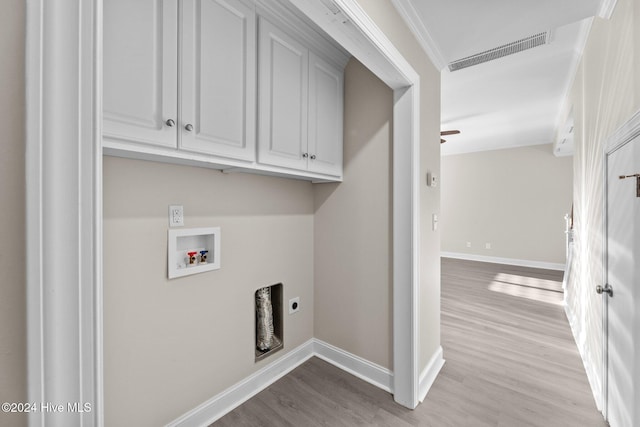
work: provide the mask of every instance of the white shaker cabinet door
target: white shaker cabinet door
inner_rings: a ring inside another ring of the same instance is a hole
[[[109,0],[104,2],[104,44],[103,131],[106,138],[175,148],[177,128],[177,0]]]
[[[185,0],[181,3],[182,11],[180,68],[181,72],[181,103],[179,133],[179,148],[184,150],[251,161],[255,159],[256,45],[256,26],[254,9],[240,0]]]
[[[294,39],[278,29],[266,19],[259,18],[259,90],[258,109],[259,113],[258,150],[258,161],[263,164],[302,170],[306,170],[308,154],[307,147],[308,77],[308,49]]]
[[[310,57],[309,82],[309,125],[308,148],[309,156],[308,171],[337,176],[342,176],[343,148],[343,72],[334,67],[311,52]]]

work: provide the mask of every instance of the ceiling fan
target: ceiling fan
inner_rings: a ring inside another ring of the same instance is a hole
[[[448,130],[446,131],[441,131],[441,136],[452,135],[458,134],[462,133],[458,130]],[[439,142],[443,143],[447,141],[446,140],[441,138],[441,141]]]

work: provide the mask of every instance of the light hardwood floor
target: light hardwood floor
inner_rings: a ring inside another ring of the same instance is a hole
[[[442,259],[442,343],[446,363],[424,402],[412,411],[395,404],[391,395],[348,374],[317,358],[313,358],[218,421],[213,426],[424,426],[585,427],[606,426],[601,414],[597,411],[576,346],[561,305],[561,272],[448,259]]]

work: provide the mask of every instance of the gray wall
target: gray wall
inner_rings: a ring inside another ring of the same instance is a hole
[[[315,186],[315,209],[314,272],[315,318],[314,329],[315,337],[392,370],[392,226],[392,170],[391,165],[393,92],[360,63],[352,59],[345,70],[345,122],[350,124],[344,136],[344,182],[339,184],[324,184]]]
[[[273,360],[273,356],[254,364],[254,291],[261,287],[283,282],[284,301],[299,295],[302,309],[293,315],[284,314],[284,350],[276,354],[276,358],[313,337],[313,189],[309,182],[244,174],[224,174],[215,170],[105,157],[104,172],[104,249],[105,395],[106,425],[156,426],[167,423],[244,378]],[[171,280],[167,280],[167,245],[168,207],[172,204],[183,204],[185,214],[185,227],[221,226],[221,270]],[[144,396],[144,405],[154,410],[140,410],[140,396]]]
[[[0,144],[0,204],[3,214],[3,219],[0,223],[0,399],[3,402],[26,402],[26,322],[25,255],[25,177],[24,156],[25,144],[24,125],[25,91],[24,65],[25,2],[21,0],[7,0],[2,3],[0,18],[0,114],[3,122],[3,129]],[[15,426],[26,425],[26,415],[0,413],[0,425],[10,425]]]
[[[561,264],[565,264],[565,226],[564,215],[571,211],[573,173],[571,157],[555,157],[552,152],[552,144],[544,145],[443,156],[442,161],[442,214],[440,222],[442,229],[442,248],[444,252]],[[490,243],[491,248],[486,250],[486,243]]]
[[[421,141],[420,146],[420,176],[424,177],[428,171],[440,175],[440,73],[430,61],[394,7],[391,0],[377,1],[358,0],[359,4],[390,40],[420,76],[420,109],[419,132]],[[440,187],[432,188],[426,186],[423,181],[419,188],[421,232],[417,237],[420,250],[420,268],[421,272],[420,283],[419,346],[420,370],[426,368],[430,360],[440,346],[440,231],[431,231],[431,217],[433,213],[440,214]]]

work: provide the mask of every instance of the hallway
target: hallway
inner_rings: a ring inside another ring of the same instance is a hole
[[[446,364],[424,403],[418,410],[438,417],[449,425],[534,426],[602,426],[606,425],[596,408],[582,363],[563,310],[561,288],[562,272],[442,258],[442,341]]]
[[[216,426],[287,426],[310,425],[349,426],[353,425],[416,426],[531,426],[594,427],[606,425],[596,408],[581,361],[562,308],[561,272],[442,258],[442,339],[446,363],[424,402],[414,412],[396,405],[388,394],[316,358],[312,359],[217,422]]]

